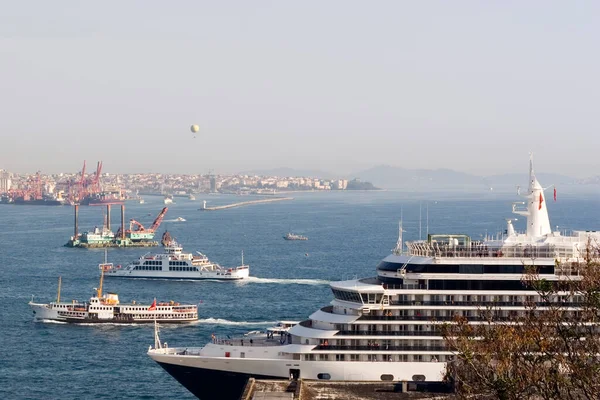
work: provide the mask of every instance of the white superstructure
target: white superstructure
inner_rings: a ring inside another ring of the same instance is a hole
[[[479,309],[494,306],[497,320],[509,320],[525,312],[526,304],[540,300],[538,294],[522,282],[526,266],[535,266],[543,280],[554,281],[566,278],[577,279],[568,268],[558,266],[581,261],[588,239],[600,241],[600,233],[593,231],[579,231],[567,236],[551,231],[543,188],[536,179],[531,162],[529,189],[524,202],[513,205],[514,212],[527,218],[527,232],[517,233],[509,219],[505,235],[478,241],[466,235],[428,235],[427,240],[406,242],[406,250],[400,238],[397,250],[377,264],[377,277],[330,283],[334,298],[329,305],[311,314],[308,319],[291,328],[285,340],[241,346],[239,342],[215,341],[198,348],[162,348],[158,342],[147,354],[198,397],[212,398],[219,388],[211,383],[236,378],[241,388],[248,377],[295,378],[359,381],[408,381],[430,383],[440,382],[444,377],[446,363],[454,356],[446,347],[439,325],[453,320],[455,316],[463,316],[473,324],[482,323]],[[577,307],[580,299],[566,293],[555,300],[568,307]]]
[[[220,265],[209,260],[207,256],[199,252],[195,254],[183,252],[183,248],[176,241],[172,240],[164,246],[164,253],[156,254],[146,254],[130,264],[124,267],[119,266],[113,266],[105,271],[105,277],[138,278],[183,279],[197,280],[206,279],[229,280],[237,280],[248,278],[249,274],[249,266],[243,264],[243,253],[242,256],[242,265],[235,267],[227,268]]]

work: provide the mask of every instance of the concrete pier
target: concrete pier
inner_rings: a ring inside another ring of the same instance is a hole
[[[273,198],[256,200],[241,202],[220,206],[206,207],[206,201],[203,201],[203,207],[198,210],[205,211],[214,211],[243,206],[248,205],[265,203],[281,201],[292,200],[294,199],[291,197],[276,197],[278,198]]]

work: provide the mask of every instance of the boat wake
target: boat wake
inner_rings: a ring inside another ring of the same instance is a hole
[[[34,319],[34,322],[44,323],[53,324],[68,324],[67,322],[63,321],[59,321],[47,319]]]
[[[246,283],[273,284],[290,284],[313,285],[325,285],[329,284],[329,281],[318,279],[295,279],[273,278],[267,278],[249,277],[238,281],[243,284]]]
[[[260,325],[274,325],[277,321],[232,321],[224,319],[218,318],[207,318],[205,319],[200,319],[193,323],[198,324],[203,324],[226,325],[239,326]]]

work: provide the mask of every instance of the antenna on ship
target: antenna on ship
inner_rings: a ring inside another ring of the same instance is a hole
[[[156,319],[156,317],[155,315],[154,322],[154,346],[155,350],[158,349],[162,348],[159,335],[159,326]]]
[[[98,288],[97,289],[97,297],[100,299],[102,297],[103,283],[103,279],[104,275],[105,267],[107,263],[107,249],[105,249],[105,259],[104,263],[100,265],[101,274],[100,279],[100,283]]]
[[[58,279],[58,284],[57,299],[56,303],[60,303],[61,284],[62,280],[60,275]]]
[[[402,212],[402,207],[401,210],[401,217],[399,223],[399,229],[398,240],[396,246],[394,250],[394,253],[401,255],[403,252],[403,231],[402,227],[403,223]]]
[[[420,202],[419,205],[419,240],[422,240],[422,202]]]
[[[241,259],[242,263],[241,263],[243,267],[244,265],[244,252],[242,248],[241,255]]]
[[[428,202],[426,205],[426,231],[427,237],[429,234],[429,214],[428,209],[429,211]]]

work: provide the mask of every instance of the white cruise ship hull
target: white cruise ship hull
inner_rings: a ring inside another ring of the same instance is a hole
[[[251,352],[268,354],[262,358],[239,358],[190,355],[190,349],[178,348],[150,350],[149,356],[186,388],[201,400],[220,399],[237,399],[242,393],[249,378],[264,379],[289,379],[292,373],[298,378],[317,380],[328,374],[331,381],[372,381],[381,382],[384,375],[393,375],[393,382],[412,381],[415,371],[425,376],[426,382],[441,382],[445,371],[445,362],[369,362],[343,361],[310,361],[286,359],[273,359],[270,350],[281,352],[285,346],[277,346],[264,348],[246,346],[249,355]],[[224,346],[223,351],[228,350],[229,346]]]

